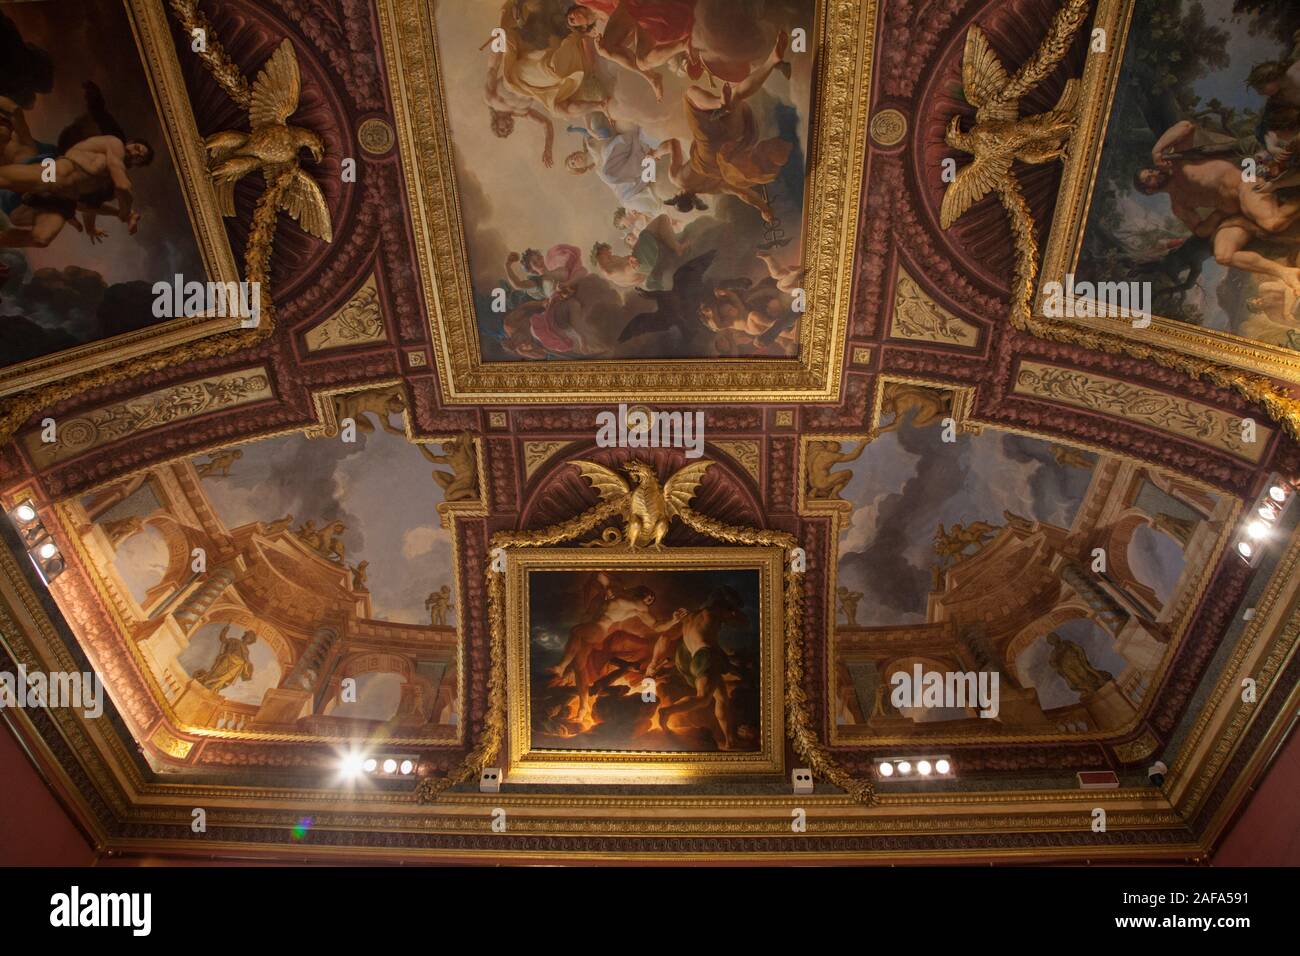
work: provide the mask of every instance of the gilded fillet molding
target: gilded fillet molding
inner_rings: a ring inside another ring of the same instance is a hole
[[[135,434],[202,414],[271,399],[274,395],[268,374],[262,366],[169,387],[55,422],[55,441],[47,443],[43,439],[44,428],[33,429],[22,436],[22,445],[38,468],[45,468],[77,456],[102,445]]]
[[[304,338],[309,353],[383,341],[387,338],[375,278],[373,273],[363,285],[340,309],[310,329]]]
[[[909,275],[899,269],[889,338],[925,341],[972,348],[978,343],[979,329],[954,315],[936,303],[920,289]]]
[[[1209,445],[1252,463],[1259,461],[1273,433],[1267,426],[1255,426],[1255,441],[1247,443],[1243,437],[1247,430],[1243,419],[1201,403],[1094,373],[1025,360],[1017,373],[1013,392],[1119,417],[1151,426],[1176,436]]]

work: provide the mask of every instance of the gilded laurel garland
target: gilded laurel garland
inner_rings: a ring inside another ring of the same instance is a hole
[[[989,66],[988,57],[993,55],[977,26],[968,34],[963,76],[968,100],[981,107],[975,128],[949,141],[954,147],[975,153],[975,160],[960,173],[945,197],[944,229],[949,227],[972,205],[977,193],[996,192],[1009,218],[1017,257],[1009,317],[1013,327],[1041,338],[1149,361],[1231,390],[1260,406],[1294,438],[1300,439],[1300,400],[1267,378],[1127,338],[1115,333],[1088,329],[1034,314],[1033,305],[1041,254],[1034,219],[1014,177],[1007,154],[1023,147],[1027,134],[1024,125],[1040,118],[1016,121],[1014,112],[1008,116],[983,116],[990,108],[985,99],[993,99],[993,113],[1012,94],[1019,95],[1046,78],[1064,57],[1089,11],[1089,0],[1068,0],[1052,21],[1048,34],[1033,56],[995,96],[990,91],[1000,65]],[[1072,131],[1078,126],[1077,96],[1062,97],[1072,115],[1068,123]],[[1069,142],[1057,150],[1050,150],[1052,158],[1062,158]]]
[[[874,790],[870,782],[853,777],[832,756],[817,736],[803,686],[802,579],[791,558],[796,547],[795,537],[785,532],[732,526],[696,512],[688,504],[678,503],[673,512],[688,528],[724,543],[757,547],[778,547],[786,552],[784,579],[785,675],[786,730],[797,754],[806,761],[814,774],[840,788],[858,803],[874,804]],[[622,502],[608,499],[572,519],[537,531],[499,533],[492,537],[487,579],[489,603],[490,649],[488,709],[479,741],[457,768],[444,777],[423,779],[416,791],[420,801],[431,802],[448,789],[476,777],[498,757],[506,732],[506,621],[502,559],[509,560],[507,548],[541,548],[561,544],[589,533],[622,511]]]
[[[257,345],[271,335],[274,328],[274,305],[270,294],[263,291],[259,325],[255,328],[238,330],[179,346],[175,349],[125,361],[24,393],[5,404],[0,412],[0,444],[9,441],[23,423],[39,411],[93,389],[180,365],[233,353]],[[266,289],[270,289],[270,263],[279,211],[293,188],[298,167],[292,163],[268,179],[268,185],[256,203],[245,251],[245,279]],[[172,11],[186,31],[204,30],[204,50],[198,52],[204,64],[234,102],[246,107],[252,98],[248,82],[229,59],[207,21],[197,9],[197,0],[171,0]]]

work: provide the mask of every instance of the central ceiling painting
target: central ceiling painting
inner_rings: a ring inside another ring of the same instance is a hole
[[[420,5],[388,0],[390,67],[405,92],[398,136],[434,135],[449,148],[421,154],[423,191],[414,211],[428,242],[437,280],[426,284],[449,398],[565,392],[627,396],[632,385],[661,395],[716,390],[720,397],[761,389],[829,398],[838,384],[826,347],[842,339],[851,248],[831,223],[857,211],[847,172],[860,162],[860,77],[828,68],[862,53],[869,10],[838,11],[843,39],[830,41],[834,26],[815,0],[671,0],[538,0]],[[831,128],[818,115],[833,95],[850,108]]]
[[[439,9],[437,22],[463,212],[481,357],[489,361],[606,358],[699,358],[722,355],[792,356],[797,351],[798,317],[793,294],[802,287],[802,222],[814,52],[792,54],[790,32],[814,21],[812,0],[792,0],[726,17],[694,0],[665,3],[540,1]]]

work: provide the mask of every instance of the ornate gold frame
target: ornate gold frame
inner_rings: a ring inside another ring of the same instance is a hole
[[[135,38],[141,66],[153,97],[203,262],[211,281],[238,281],[240,277],[208,172],[204,145],[197,128],[181,73],[162,0],[122,0],[124,11]],[[240,328],[239,317],[180,317],[143,329],[78,346],[0,369],[0,396],[13,394],[124,360],[136,358],[217,333]]]
[[[784,609],[781,583],[784,555],[780,548],[691,548],[660,551],[613,551],[605,549],[525,549],[507,553],[505,598],[507,691],[510,705],[506,780],[553,783],[683,783],[704,775],[782,773],[784,765],[782,662]],[[760,749],[756,752],[606,752],[567,750],[543,750],[532,747],[529,641],[531,631],[527,589],[530,572],[562,570],[732,570],[758,570],[760,577],[761,710]]]
[[[839,394],[847,322],[866,135],[877,0],[818,0],[819,73],[809,168],[804,229],[808,302],[797,359],[706,359],[483,363],[477,335],[442,83],[431,0],[379,0],[378,16],[395,104],[397,134],[413,220],[417,253],[444,401],[451,403],[612,401],[828,401]]]
[[[1061,282],[1077,267],[1096,181],[1097,170],[1128,45],[1128,34],[1137,0],[1098,0],[1093,29],[1103,29],[1112,40],[1107,53],[1089,52],[1081,82],[1080,110],[1046,247],[1038,295],[1046,282]],[[1300,383],[1300,352],[1255,341],[1235,334],[1208,329],[1156,315],[1147,329],[1135,329],[1129,319],[1104,317],[1070,317],[1070,323],[1176,351],[1210,362],[1226,364],[1250,372]],[[1034,314],[1042,315],[1041,306]]]

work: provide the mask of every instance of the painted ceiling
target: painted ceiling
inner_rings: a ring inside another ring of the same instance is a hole
[[[40,1],[0,4],[0,210],[0,440],[0,500],[9,516],[0,557],[0,670],[96,671],[108,691],[102,719],[64,708],[5,711],[90,833],[115,851],[522,859],[803,854],[808,860],[1202,858],[1213,846],[1297,712],[1300,335],[1297,258],[1300,13],[1286,0],[332,0],[83,0],[74,24]],[[971,699],[899,699],[892,690],[924,674],[971,675]],[[902,760],[949,767],[930,778],[897,772]],[[639,422],[681,441],[640,442]],[[808,808],[808,829],[791,831],[791,808]]]

